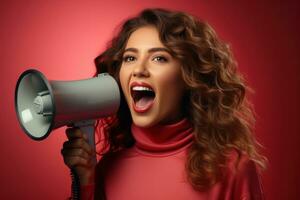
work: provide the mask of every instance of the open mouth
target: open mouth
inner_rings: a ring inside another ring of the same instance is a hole
[[[131,95],[134,101],[134,107],[136,111],[145,111],[149,109],[153,103],[153,102],[155,98],[155,94],[154,90],[150,87],[146,86],[134,86],[132,87],[131,88]]]

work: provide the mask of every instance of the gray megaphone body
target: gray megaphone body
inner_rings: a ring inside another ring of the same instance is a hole
[[[119,87],[114,78],[106,73],[100,74],[96,77],[88,79],[72,81],[48,81],[42,73],[34,69],[30,69],[22,73],[18,79],[15,94],[15,107],[19,122],[27,135],[35,140],[43,140],[49,135],[52,130],[66,125],[79,127],[88,137],[90,146],[95,149],[94,123],[96,119],[112,115],[116,113],[120,104],[120,94]],[[96,155],[93,160],[96,161]]]

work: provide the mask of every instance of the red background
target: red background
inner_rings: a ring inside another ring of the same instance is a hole
[[[186,11],[207,20],[216,30],[222,39],[231,44],[240,69],[245,75],[252,88],[256,91],[252,98],[258,115],[256,133],[259,140],[265,147],[264,152],[269,160],[269,166],[263,177],[264,186],[267,199],[299,199],[300,173],[299,144],[299,92],[300,80],[298,75],[300,71],[299,58],[299,5],[292,1],[251,1],[210,1],[166,0],[138,1],[134,0],[114,1],[31,1],[2,0],[0,4],[0,25],[1,29],[0,40],[1,71],[0,88],[1,131],[0,148],[1,153],[0,176],[0,199],[65,199],[70,193],[70,180],[68,168],[64,165],[60,152],[62,144],[66,138],[64,134],[64,128],[56,130],[46,140],[39,142],[33,141],[23,133],[17,121],[14,109],[14,90],[17,79],[21,72],[33,66],[44,73],[49,79],[64,80],[81,79],[91,77],[95,71],[93,60],[105,47],[107,41],[111,38],[116,26],[124,19],[135,14],[145,7],[161,7]]]

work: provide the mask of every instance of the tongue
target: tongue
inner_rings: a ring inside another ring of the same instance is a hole
[[[151,105],[154,99],[154,97],[150,97],[144,96],[146,97],[143,97],[136,102],[136,107],[144,109],[142,108],[146,108]]]

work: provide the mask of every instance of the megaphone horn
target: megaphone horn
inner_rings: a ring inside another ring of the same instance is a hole
[[[106,73],[100,74],[96,77],[88,79],[72,81],[48,81],[46,77],[40,72],[31,68],[21,74],[17,82],[15,93],[15,107],[19,122],[27,135],[35,140],[43,140],[49,135],[52,130],[65,125],[73,125],[76,123],[86,120],[95,120],[95,119],[112,115],[117,112],[120,104],[120,93],[118,85],[113,77]]]

